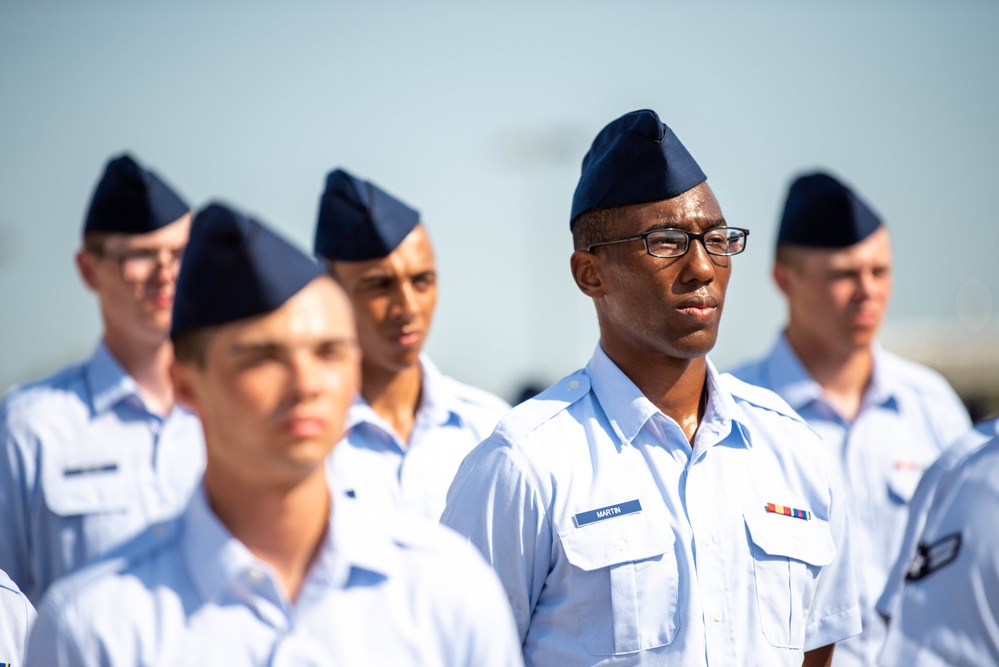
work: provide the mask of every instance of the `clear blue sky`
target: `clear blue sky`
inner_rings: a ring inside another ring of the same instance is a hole
[[[88,354],[100,336],[96,303],[78,281],[72,259],[90,193],[107,157],[126,148],[171,181],[195,206],[218,197],[253,212],[308,249],[325,172],[338,165],[375,181],[420,209],[437,247],[442,292],[428,350],[445,371],[508,396],[529,376],[551,381],[585,363],[598,337],[592,307],[570,282],[568,213],[581,159],[594,135],[608,120],[637,107],[656,109],[701,163],[730,223],[752,229],[748,251],[737,259],[714,361],[723,368],[765,352],[783,323],[783,306],[768,277],[776,221],[789,178],[800,170],[822,166],[850,181],[887,220],[895,236],[896,290],[888,325],[899,334],[943,322],[960,331],[999,323],[999,263],[993,242],[999,151],[999,6],[994,2],[835,2],[766,0],[751,3],[638,1],[460,2],[66,2],[0,0],[0,389]]]

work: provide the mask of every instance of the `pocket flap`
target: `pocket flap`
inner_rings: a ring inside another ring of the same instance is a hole
[[[837,552],[831,533],[828,522],[813,516],[807,520],[766,512],[761,509],[760,514],[745,514],[744,518],[753,542],[768,555],[785,557],[805,562],[817,566],[826,566],[832,562]]]
[[[637,561],[655,557],[671,551],[675,538],[668,521],[653,522],[651,513],[644,513],[622,516],[600,522],[572,528],[559,533],[559,537],[569,562],[574,566],[586,571],[607,567],[614,564]]]
[[[129,498],[126,486],[125,471],[114,465],[103,462],[99,465],[59,468],[47,471],[43,485],[43,493],[46,506],[55,514],[61,516],[73,516],[125,511],[129,505]]]

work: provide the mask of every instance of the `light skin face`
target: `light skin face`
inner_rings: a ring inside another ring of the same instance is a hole
[[[691,241],[687,254],[676,258],[657,258],[648,254],[642,241],[636,240],[574,253],[570,264],[579,289],[595,300],[603,348],[617,362],[668,359],[688,360],[703,356],[715,345],[727,285],[731,270],[731,258],[709,255],[699,241]],[[667,227],[697,232],[726,224],[720,206],[708,185],[703,183],[673,199],[626,207],[606,231],[606,240],[630,236],[654,229]]]
[[[169,333],[176,282],[180,266],[176,258],[187,245],[192,215],[186,214],[177,220],[155,231],[143,234],[108,234],[102,243],[102,252],[96,254],[83,248],[76,255],[77,266],[85,285],[97,294],[107,337],[113,339],[124,339],[156,345],[166,341]],[[158,258],[157,266],[145,280],[129,282],[123,275],[121,259],[131,253],[154,251]]]
[[[172,374],[176,396],[198,414],[204,427],[208,457],[206,486],[218,478],[247,487],[280,491],[293,488],[322,467],[325,458],[343,434],[347,410],[358,390],[360,357],[350,305],[340,286],[324,275],[311,282],[272,313],[220,326],[207,340],[203,367],[193,363],[174,363]]]
[[[354,262],[330,262],[333,272],[346,291],[354,307],[360,344],[363,351],[365,367],[373,366],[384,372],[397,373],[417,364],[419,355],[429,331],[437,299],[437,276],[433,249],[428,235],[423,225],[417,225],[386,258]]]
[[[862,241],[843,249],[789,248],[786,261],[776,263],[773,270],[774,279],[787,299],[789,311],[788,335],[794,345],[797,341],[804,349],[819,349],[839,356],[868,348],[875,338],[888,306],[892,288],[892,256],[888,228],[882,227]]]

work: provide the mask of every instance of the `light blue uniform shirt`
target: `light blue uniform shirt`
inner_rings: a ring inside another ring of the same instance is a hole
[[[462,460],[477,445],[489,435],[510,406],[496,396],[444,376],[425,355],[421,355],[422,381],[421,400],[409,442],[403,442],[388,424],[360,397],[349,410],[347,424],[348,434],[333,450],[328,463],[329,480],[335,490],[361,499],[415,511],[437,522],[444,508],[447,491]]]
[[[917,544],[925,525],[927,515],[932,505],[941,479],[960,462],[996,436],[999,420],[981,423],[958,439],[954,444],[947,448],[932,466],[924,473],[909,504],[908,518],[902,545],[897,559],[891,571],[885,588],[877,604],[877,609],[882,616],[892,617],[905,583],[905,578],[916,551]]]
[[[718,374],[708,362],[708,402],[692,448],[678,425],[657,409],[598,347],[588,365],[511,411],[494,433],[465,459],[449,493],[442,522],[470,538],[492,564],[508,592],[528,665],[786,666],[801,664],[804,651],[831,644],[860,631],[860,618],[850,553],[846,504],[818,437],[775,394]],[[808,520],[765,511],[769,503],[807,512]]]
[[[856,419],[848,423],[825,398],[821,386],[811,377],[782,334],[767,358],[732,372],[743,381],[773,390],[788,402],[826,442],[831,459],[837,467],[849,500],[863,621],[863,634],[836,646],[833,667],[873,667],[883,644],[886,627],[875,608],[901,547],[907,516],[907,506],[923,473],[953,441],[972,427],[966,410],[947,382],[938,373],[874,346],[873,374]]]
[[[998,435],[966,457],[941,478],[919,542],[929,549],[913,560],[910,572],[919,578],[906,581],[897,610],[893,616],[879,665],[886,667],[980,667],[999,664],[999,507],[999,439]],[[990,424],[995,432],[998,421]]]
[[[25,647],[27,643],[28,633],[35,618],[35,609],[15,584],[4,572],[0,570],[0,665],[21,665]]]
[[[257,558],[223,527],[199,491],[181,517],[149,529],[114,555],[57,583],[43,601],[30,640],[26,664],[48,667],[90,666],[243,665],[307,666],[378,665],[517,667],[521,662],[512,619],[499,582],[478,555],[455,534],[417,516],[391,523],[394,513],[374,512],[349,498],[335,499],[329,527],[294,603],[288,600],[272,568]]]
[[[150,524],[181,511],[199,479],[206,461],[200,420],[179,406],[163,419],[145,406],[136,385],[101,343],[90,360],[67,368],[42,381],[11,389],[0,403],[0,556],[1,567],[35,603],[55,579],[124,542]]]

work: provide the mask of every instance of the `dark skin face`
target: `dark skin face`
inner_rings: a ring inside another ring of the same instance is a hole
[[[422,225],[417,225],[403,241],[385,258],[364,261],[331,263],[333,274],[342,284],[354,307],[360,343],[364,354],[363,366],[377,368],[386,373],[395,373],[415,366],[429,331],[436,303],[437,292],[435,259],[429,236]]]
[[[732,259],[708,254],[700,241],[692,241],[686,254],[675,258],[657,258],[648,254],[642,241],[636,240],[572,253],[571,268],[578,287],[595,301],[603,350],[656,406],[675,419],[691,439],[698,422],[698,408],[705,375],[704,355],[715,345]],[[606,229],[605,240],[631,236],[666,226],[696,233],[726,224],[719,203],[705,182],[672,199],[624,207]]]

